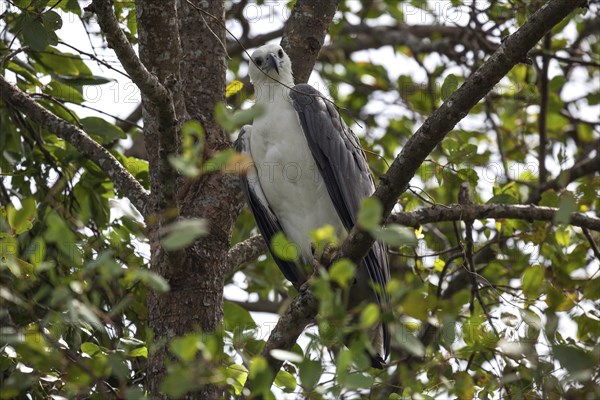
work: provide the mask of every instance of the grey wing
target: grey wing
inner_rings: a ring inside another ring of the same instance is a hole
[[[259,182],[257,171],[253,163],[250,163],[240,175],[241,188],[259,229],[269,249],[272,237],[279,232],[284,232],[277,218],[270,207]],[[297,266],[293,263],[280,259],[271,252],[275,261],[285,277],[297,288],[304,283],[305,277]],[[250,147],[251,126],[245,125],[241,130],[235,144],[236,150],[241,153],[247,155],[252,158]]]
[[[296,110],[310,149],[320,171],[338,214],[347,230],[354,226],[362,199],[371,195],[376,190],[365,155],[357,139],[346,125],[333,105],[325,100],[321,93],[308,84],[299,84],[289,93]],[[375,242],[363,261],[366,266],[370,279],[381,288],[385,288],[390,276],[386,247],[382,242]],[[389,331],[384,323],[383,333],[386,358],[389,353],[390,345]],[[375,295],[381,305],[389,304],[389,297],[385,291],[376,291]]]

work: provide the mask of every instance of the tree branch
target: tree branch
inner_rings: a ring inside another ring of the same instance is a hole
[[[445,136],[493,87],[515,65],[526,58],[527,53],[540,39],[548,31],[578,7],[584,7],[588,2],[584,0],[552,0],[539,9],[519,30],[506,39],[497,51],[452,95],[425,122],[409,140],[386,174],[381,179],[374,196],[382,202],[385,219],[389,216],[396,203],[396,199],[404,192],[420,165]],[[273,331],[267,342],[264,355],[274,348],[290,349],[307,324],[313,319],[317,311],[316,299],[308,291],[299,296],[305,300],[295,299]],[[370,235],[355,226],[343,244],[338,254],[339,259],[344,257],[358,263],[375,241]],[[523,206],[484,205],[472,207],[476,210],[481,210],[483,218],[491,217],[492,210],[496,210],[498,218],[509,218],[507,210],[512,210],[515,214],[531,219],[524,210],[529,207]],[[600,230],[600,220],[574,213],[571,220],[573,224],[588,227],[592,225]],[[557,210],[537,206],[537,216],[544,220],[551,220]],[[422,221],[413,214],[424,211],[419,210],[397,218],[413,222],[416,227]],[[279,361],[269,358],[269,365],[275,372],[282,366]],[[451,207],[458,219],[464,214],[464,208],[458,209]],[[477,218],[477,213],[467,216],[473,219]],[[281,340],[282,335],[286,336],[285,340]]]
[[[29,95],[7,81],[0,74],[0,95],[5,102],[38,124],[74,146],[81,154],[89,158],[99,166],[114,183],[124,196],[128,198],[141,214],[146,217],[149,194],[143,187],[111,153],[96,142],[82,130],[53,114],[34,101]]]
[[[293,9],[290,17],[285,25],[281,45],[289,56],[292,62],[294,79],[296,84],[307,82],[322,46],[332,20],[340,0],[298,0]]]
[[[416,228],[423,224],[447,221],[465,221],[479,219],[516,219],[546,221],[552,222],[559,209],[555,208],[530,205],[484,204],[470,205],[453,204],[449,205],[441,205],[423,208],[414,211],[392,214],[387,221]],[[600,231],[600,218],[589,216],[579,213],[572,213],[570,217],[570,223],[571,225],[596,231]]]
[[[323,47],[319,55],[319,60],[334,60],[339,59],[338,53],[343,53],[347,58],[352,53],[363,50],[378,48],[386,46],[407,46],[415,54],[427,54],[433,52],[437,52],[445,55],[454,60],[463,53],[455,50],[457,44],[464,45],[469,51],[483,50],[486,54],[490,54],[500,46],[484,38],[476,38],[474,32],[461,27],[438,25],[414,25],[380,26],[375,27],[363,24],[344,26],[342,33],[354,36],[352,41],[335,42]]]
[[[255,235],[247,239],[234,245],[228,252],[227,257],[227,270],[225,274],[226,275],[233,273],[236,268],[242,264],[255,259],[262,254],[264,254],[268,249],[266,243],[261,235]]]
[[[555,25],[577,8],[587,5],[587,0],[552,0],[543,6],[529,18],[523,26],[505,40],[498,50],[454,93],[433,113],[408,141],[381,180],[373,197],[378,198],[383,206],[383,217],[387,218],[395,205],[398,197],[405,191],[418,168],[445,136],[499,81],[515,65],[525,59],[529,50]],[[338,257],[358,262],[362,259],[374,242],[373,238],[356,225],[342,245]]]
[[[114,51],[126,72],[144,95],[154,103],[168,105],[171,101],[169,92],[159,80],[157,76],[148,71],[142,63],[120,27],[119,23],[113,10],[113,0],[93,0],[91,4],[85,10],[96,14],[100,27],[105,35],[109,45]]]
[[[156,205],[160,210],[172,204],[176,189],[177,172],[171,166],[168,160],[168,155],[177,153],[177,134],[178,122],[173,99],[169,90],[162,84],[157,76],[148,71],[135,52],[121,28],[114,12],[112,0],[93,0],[86,10],[96,14],[100,26],[107,39],[109,45],[114,51],[126,72],[147,99],[155,105],[158,115],[159,129],[158,180],[161,184],[153,184],[152,194],[156,201]],[[171,80],[179,77],[170,77]]]
[[[526,202],[532,204],[536,204],[540,201],[542,193],[550,189],[559,190],[575,180],[587,175],[597,172],[600,172],[600,152],[595,157],[582,160],[569,169],[563,171],[554,179],[545,182],[536,190],[532,191]]]
[[[297,339],[307,326],[313,321],[317,314],[318,310],[318,301],[314,295],[308,290],[300,292],[298,296],[294,298],[292,302],[283,315],[281,315],[264,348],[262,354],[267,360],[274,377],[282,366],[283,361],[273,358],[270,353],[273,349],[291,349],[296,343]]]
[[[273,31],[255,36],[251,38],[249,37],[244,37],[238,40],[239,42],[231,39],[227,41],[227,51],[230,57],[234,57],[243,54],[245,50],[263,45],[268,41],[276,38],[282,36],[283,32],[283,29],[278,29]]]
[[[538,158],[539,178],[540,188],[547,180],[546,158],[548,142],[547,127],[547,120],[549,88],[549,79],[548,75],[549,63],[549,58],[546,54],[542,54],[542,65],[539,71],[540,109],[538,117],[539,143]],[[544,51],[549,51],[552,43],[551,37],[551,33],[547,33],[544,37],[543,45]]]

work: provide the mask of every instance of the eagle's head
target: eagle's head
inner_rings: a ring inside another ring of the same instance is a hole
[[[280,45],[276,44],[267,44],[256,49],[252,54],[249,64],[249,76],[254,85],[258,85],[267,82],[274,83],[275,80],[288,85],[293,85],[292,67],[290,58],[284,51]]]

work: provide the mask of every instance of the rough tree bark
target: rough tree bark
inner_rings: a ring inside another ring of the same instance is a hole
[[[213,332],[220,327],[223,317],[223,294],[224,280],[231,267],[231,260],[228,256],[232,228],[243,204],[236,176],[218,173],[204,174],[193,182],[180,179],[175,202],[158,210],[159,223],[167,220],[169,206],[177,209],[182,217],[204,218],[209,224],[210,234],[183,251],[169,254],[161,250],[157,231],[149,235],[152,252],[151,268],[169,281],[171,289],[167,294],[149,296],[148,303],[151,326],[157,340],[167,341],[171,337],[193,331],[199,327],[205,332]],[[140,35],[140,52],[143,62],[157,67],[156,74],[172,92],[179,122],[190,118],[200,121],[205,134],[204,158],[231,146],[228,136],[213,117],[216,103],[225,101],[226,67],[225,6],[222,0],[199,2],[178,1],[175,9],[175,3],[152,0],[139,0],[137,4],[138,24]],[[308,60],[301,51],[293,58],[299,74],[309,76],[339,0],[324,3],[328,12],[317,14],[315,1],[298,1],[290,19],[293,27],[303,21],[296,15],[308,5],[318,17],[315,29],[293,29],[287,37],[298,46],[302,41],[299,34],[306,35],[309,31],[311,40],[319,42]],[[153,104],[146,100],[144,118],[146,145],[150,159],[160,158],[164,142],[156,150],[157,110],[152,110]],[[152,394],[159,397],[159,385],[165,375],[165,360],[168,355],[164,346],[149,359],[148,388]],[[186,398],[209,399],[222,397],[222,389],[208,384],[196,393],[187,393]],[[150,167],[155,174],[159,169]]]
[[[230,145],[227,136],[215,121],[213,113],[215,103],[224,100],[226,62],[223,0],[208,0],[196,4],[212,16],[202,13],[183,0],[136,0],[141,64],[120,29],[113,12],[113,0],[93,0],[91,10],[96,12],[103,31],[127,72],[142,91],[144,107],[144,136],[150,162],[150,194],[104,149],[82,131],[40,107],[33,99],[0,77],[0,95],[6,103],[70,143],[105,170],[121,192],[145,215],[151,247],[151,268],[169,281],[172,291],[161,295],[151,294],[148,299],[150,325],[157,343],[167,343],[172,337],[201,329],[206,332],[216,331],[222,322],[224,277],[238,264],[264,250],[264,245],[256,237],[229,250],[231,230],[242,204],[235,176],[218,173],[206,174],[191,183],[179,179],[167,160],[167,155],[178,151],[180,124],[190,118],[198,119],[206,130],[205,158]],[[383,202],[387,215],[423,160],[445,135],[510,68],[525,57],[528,50],[553,26],[575,8],[586,4],[585,0],[552,0],[545,5],[515,34],[508,38],[488,62],[436,111],[407,144],[384,178],[376,194]],[[305,81],[309,76],[339,1],[298,0],[284,31],[284,43],[291,56],[298,82]],[[396,222],[412,226],[432,221],[486,218],[526,218],[551,220],[558,210],[540,207],[493,205],[457,205],[425,209],[393,217]],[[160,246],[159,227],[180,216],[203,217],[209,222],[211,234],[184,251],[167,253]],[[271,337],[266,349],[286,346],[293,344],[316,310],[315,298],[308,292],[295,300]],[[151,354],[148,363],[148,389],[153,398],[160,398],[160,384],[166,373],[165,364],[168,354],[164,346]],[[355,229],[343,246],[342,254],[357,260],[371,246],[372,238]],[[589,171],[597,171],[599,159],[597,155],[573,167],[567,176],[546,183],[543,189],[556,187]],[[209,385],[185,396],[190,399],[210,399],[223,397],[221,388]],[[572,224],[600,231],[600,219],[572,213]]]
[[[317,0],[305,0],[297,2],[291,15],[284,28],[284,34],[281,43],[282,46],[292,61],[293,74],[296,84],[307,82],[322,46],[332,20],[340,1],[336,0],[323,1]]]
[[[223,316],[223,288],[232,226],[241,208],[236,177],[219,173],[204,174],[198,180],[188,181],[182,178],[166,182],[158,175],[159,168],[153,168],[151,163],[151,175],[160,180],[157,185],[177,184],[172,202],[157,209],[156,224],[150,228],[151,256],[151,268],[169,281],[171,290],[164,294],[151,294],[148,298],[150,325],[153,330],[156,343],[161,344],[148,360],[148,388],[154,397],[160,397],[160,384],[166,375],[165,362],[169,357],[166,346],[170,338],[200,329],[205,332],[214,332],[220,327]],[[222,45],[225,40],[224,26],[204,15],[184,1],[140,0],[136,3],[140,40],[140,53],[143,62],[156,68],[155,73],[171,89],[180,124],[191,118],[200,121],[205,133],[204,157],[209,157],[216,152],[230,146],[227,136],[217,123],[213,114],[215,104],[224,100],[226,63],[225,51]],[[176,252],[166,252],[160,248],[158,228],[177,212],[182,217],[205,218],[209,225],[210,234],[186,249]],[[150,102],[144,101],[144,133],[150,161],[162,158],[161,150],[169,149],[168,144],[159,142],[157,149],[157,111]],[[185,396],[189,399],[215,399],[222,397],[222,389],[213,385],[207,385]],[[197,4],[220,20],[224,19],[224,1],[214,0]],[[178,135],[169,139],[175,144],[181,139]]]

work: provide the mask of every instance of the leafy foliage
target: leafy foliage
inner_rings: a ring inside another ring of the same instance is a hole
[[[0,244],[1,398],[92,397],[143,398],[147,358],[166,345],[172,355],[161,389],[175,399],[207,383],[223,385],[231,397],[241,396],[248,378],[252,394],[272,398],[358,398],[362,396],[488,398],[598,398],[599,393],[600,289],[598,234],[569,226],[569,215],[574,211],[600,216],[600,181],[597,164],[579,176],[571,167],[592,164],[600,155],[599,70],[598,2],[587,15],[574,14],[555,29],[452,131],[423,164],[399,202],[402,211],[456,203],[461,184],[469,183],[473,203],[532,204],[559,208],[554,223],[505,219],[474,221],[470,238],[463,223],[432,223],[414,231],[395,225],[381,226],[382,210],[377,201],[365,200],[358,223],[389,246],[393,278],[386,289],[392,300],[391,309],[381,310],[372,303],[348,311],[348,288],[356,267],[343,259],[311,280],[311,289],[320,301],[317,323],[291,351],[271,353],[285,365],[274,377],[263,354],[266,319],[248,311],[261,302],[279,311],[297,291],[286,282],[268,253],[247,263],[226,281],[225,296],[237,285],[259,302],[250,304],[225,301],[223,327],[217,332],[192,332],[166,343],[155,341],[148,325],[147,294],[168,292],[171,284],[148,269],[147,230],[138,213],[122,198],[105,172],[72,146],[3,103],[0,109]],[[375,176],[381,176],[413,132],[543,1],[493,1],[470,8],[471,2],[360,2],[342,1],[316,69],[346,122],[359,134]],[[65,25],[82,22],[89,28],[96,25],[83,15],[78,1],[14,0],[3,3],[0,43],[0,73],[51,112],[85,130],[148,188],[148,162],[122,154],[135,133],[104,113],[83,113],[79,105],[89,105],[86,88],[104,86],[112,80],[95,73],[104,62],[76,49],[80,44],[60,32]],[[190,120],[181,127],[182,152],[169,160],[181,174],[194,179],[215,170],[229,171],[246,162],[230,150],[206,155],[202,126]],[[232,53],[226,104],[214,105],[221,126],[232,134],[261,111],[250,107],[243,57]],[[382,320],[392,327],[392,350],[389,367],[379,372],[369,367],[367,330]],[[163,232],[163,249],[177,252],[208,232],[201,220],[182,220]],[[138,40],[133,3],[116,2],[116,11],[131,42]],[[239,243],[256,232],[252,218],[245,210],[236,223],[231,243]],[[297,262],[297,249],[282,235],[270,245],[279,258]],[[312,234],[318,248],[340,244],[326,226]],[[247,27],[249,14],[230,12],[229,23]],[[544,167],[540,170],[540,137],[546,141]],[[274,16],[290,15],[286,4]],[[256,38],[253,25],[243,32]]]

